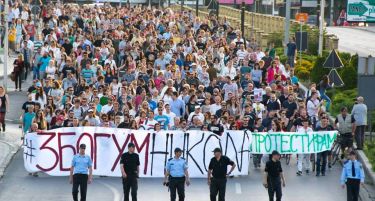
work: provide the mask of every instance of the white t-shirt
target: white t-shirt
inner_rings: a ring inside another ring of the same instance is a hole
[[[215,104],[211,104],[210,107],[210,113],[212,114],[216,114],[216,113],[220,108],[221,110],[221,105],[219,104],[220,105]]]
[[[174,119],[176,116],[176,114],[172,112],[168,113],[164,113],[164,115],[168,116],[169,119],[169,123],[170,127],[174,126]]]

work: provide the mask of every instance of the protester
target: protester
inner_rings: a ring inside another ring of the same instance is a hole
[[[358,150],[362,150],[364,146],[365,134],[365,128],[367,124],[367,107],[364,103],[364,99],[361,95],[357,98],[357,102],[353,107],[351,114],[354,116],[356,128],[355,131],[355,137],[357,148]]]
[[[274,200],[275,193],[276,195],[276,201],[281,201],[282,195],[282,188],[281,186],[285,187],[286,184],[282,168],[280,161],[280,155],[277,151],[273,151],[271,155],[271,157],[269,161],[267,161],[265,168],[265,173],[263,179],[263,186],[268,189],[269,200],[272,201]]]

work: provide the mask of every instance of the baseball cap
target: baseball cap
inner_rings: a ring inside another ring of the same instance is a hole
[[[195,109],[199,109],[200,107],[201,106],[197,105],[196,104]]]
[[[93,109],[89,109],[88,112],[93,112]]]
[[[222,152],[220,148],[216,148],[212,151],[215,153],[219,152],[222,153]]]
[[[272,151],[272,155],[271,153],[272,156],[276,155],[280,155],[281,154],[277,151],[276,150]]]
[[[177,149],[176,147],[174,151],[175,153],[178,152],[182,152],[182,150],[181,149],[177,147]]]

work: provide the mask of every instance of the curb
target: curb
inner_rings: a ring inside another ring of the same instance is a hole
[[[366,180],[369,181],[370,181],[371,185],[374,185],[375,183],[375,174],[372,170],[372,166],[369,161],[367,157],[362,150],[356,150],[357,156],[358,156],[358,160],[362,163],[366,176]],[[375,198],[374,198],[366,187],[367,186],[360,188],[360,199],[363,201],[371,201],[375,200]]]
[[[18,151],[20,147],[21,146],[13,145],[5,141],[0,141],[0,143],[4,144],[9,147],[10,150],[7,154],[3,163],[1,164],[0,165],[0,178],[2,178],[4,174],[5,170],[8,166],[15,155]]]

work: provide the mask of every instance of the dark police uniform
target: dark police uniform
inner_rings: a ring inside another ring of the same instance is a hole
[[[178,194],[179,197],[179,201],[184,201],[185,195],[185,172],[188,168],[187,164],[184,158],[180,157],[178,159],[174,157],[169,159],[166,166],[166,170],[169,172],[169,185],[171,201],[175,201],[176,199],[176,189]]]
[[[218,161],[214,156],[211,160],[209,164],[209,170],[212,170],[212,175],[210,187],[210,200],[212,201],[216,201],[216,197],[218,193],[219,195],[219,201],[225,201],[225,196],[227,177],[227,169],[228,165],[234,166],[232,165],[236,164],[232,161],[226,156],[221,156],[221,157]]]
[[[282,193],[281,182],[281,178],[280,173],[282,173],[283,172],[280,161],[276,161],[270,160],[266,162],[265,171],[266,172],[268,173],[267,180],[268,187],[269,201],[273,201],[274,199],[274,195],[276,192],[276,201],[281,201]]]
[[[365,175],[363,169],[362,164],[356,160],[352,161],[353,160],[349,160],[344,163],[344,165],[341,176],[341,183],[342,185],[346,184],[347,188],[347,201],[358,201],[360,187],[360,183],[364,183]]]
[[[91,158],[87,155],[80,155],[78,152],[73,158],[72,163],[72,167],[74,167],[73,178],[73,187],[72,192],[74,201],[78,201],[78,188],[80,188],[81,194],[81,201],[86,201],[87,188],[88,176],[88,169],[92,166],[92,162]]]
[[[124,201],[129,201],[129,195],[131,189],[131,191],[132,201],[137,201],[137,197],[138,183],[137,178],[138,180],[138,172],[137,167],[140,165],[139,156],[136,152],[131,154],[129,152],[125,152],[127,153],[122,154],[120,162],[120,164],[123,164],[124,169],[127,176],[126,178],[122,178],[123,184],[124,197]]]

